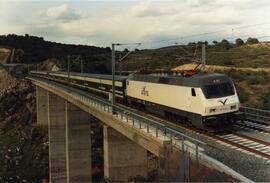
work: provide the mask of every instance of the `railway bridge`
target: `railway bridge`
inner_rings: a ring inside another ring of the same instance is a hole
[[[159,180],[168,181],[188,181],[192,175],[196,175],[203,172],[206,175],[217,171],[222,172],[240,181],[248,182],[249,180],[218,161],[208,156],[205,150],[207,144],[188,136],[173,128],[157,121],[150,117],[141,115],[126,107],[119,105],[114,105],[114,111],[112,114],[112,106],[110,102],[82,90],[49,80],[29,76],[28,78],[36,87],[37,121],[38,125],[44,125],[48,126],[49,140],[49,156],[50,182],[87,182],[91,181],[91,139],[90,132],[91,116],[93,116],[101,121],[103,125],[104,153],[104,176],[114,181],[127,181],[128,179],[137,175],[147,177],[147,158],[149,153],[153,154],[158,157],[158,174]]]

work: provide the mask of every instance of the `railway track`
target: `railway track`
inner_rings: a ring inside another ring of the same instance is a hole
[[[171,127],[176,129],[180,129],[180,131],[183,131],[183,128],[187,133],[190,132],[197,134],[202,135],[211,140],[221,145],[227,146],[231,148],[247,154],[253,155],[259,158],[263,158],[265,160],[269,163],[270,163],[270,142],[259,139],[246,135],[237,132],[229,131],[223,134],[217,134],[197,129],[191,126],[185,124],[181,124],[177,123],[174,121],[166,119],[163,117],[141,110],[139,110],[139,112],[161,122],[162,122]],[[139,109],[134,109],[130,107],[124,106],[130,110],[137,110]],[[251,126],[246,125],[249,127],[251,128]],[[261,129],[259,130],[265,130],[263,129],[259,128]],[[262,126],[262,128],[264,127],[266,126]]]
[[[259,158],[263,158],[265,160],[270,163],[270,142],[259,139],[246,135],[236,132],[229,131],[224,134],[217,134],[208,132],[194,128],[194,127],[183,124],[176,124],[176,122],[164,118],[145,111],[139,110],[139,111],[145,115],[149,116],[166,124],[176,129],[182,128],[188,132],[192,132],[197,134],[202,135],[211,140],[221,145],[227,146],[244,153],[248,154],[253,155]],[[132,108],[131,108],[129,109],[136,110]],[[128,108],[130,107],[125,106]]]
[[[236,122],[238,123],[234,126],[236,126],[243,129],[251,130],[256,131],[267,134],[269,135],[270,133],[270,125],[258,123],[249,121],[245,121],[244,123]]]
[[[166,124],[172,126],[174,126],[174,128],[183,128],[188,131],[190,131],[194,133],[199,134],[211,139],[219,144],[227,146],[239,151],[245,153],[252,155],[253,155],[259,158],[263,158],[265,160],[269,163],[270,163],[270,142],[259,139],[246,135],[236,132],[231,132],[233,131],[228,132],[225,134],[216,134],[200,130],[197,129],[191,126],[180,124],[176,124],[172,121],[168,121],[167,119],[163,119]],[[155,118],[159,118],[161,117],[157,117]]]
[[[224,142],[231,146],[238,148],[237,150],[239,150],[245,153],[249,154],[253,154],[258,157],[261,157],[269,161],[270,163],[270,143],[265,141],[260,140],[252,137],[237,133],[233,132],[233,133],[226,134],[224,135],[213,136],[211,137],[216,139],[222,143],[224,143]]]
[[[259,158],[261,158],[265,160],[269,163],[270,163],[270,142],[266,141],[246,135],[242,134],[238,132],[229,131],[225,133],[221,134],[221,133],[217,134],[199,130],[192,127],[183,127],[194,132],[198,134],[202,135],[215,142],[221,145],[223,145],[247,154],[253,155]]]

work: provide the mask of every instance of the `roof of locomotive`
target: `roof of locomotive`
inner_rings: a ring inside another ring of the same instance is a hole
[[[152,74],[143,75],[141,74],[133,74],[128,77],[128,80],[130,80],[146,82],[156,83],[174,85],[183,86],[196,87],[200,87],[217,83],[220,83],[231,82],[230,78],[227,75],[219,73],[209,72],[203,72],[187,77],[185,77],[181,75],[175,75],[177,76],[171,75],[159,76]]]

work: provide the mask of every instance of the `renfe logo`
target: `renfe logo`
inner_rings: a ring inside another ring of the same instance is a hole
[[[144,86],[141,91],[141,95],[149,96],[149,91],[146,90],[146,86]]]
[[[220,100],[218,101],[221,102],[224,106],[227,100],[226,98],[224,101]]]

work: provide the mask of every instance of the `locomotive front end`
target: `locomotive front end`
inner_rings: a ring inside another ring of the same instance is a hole
[[[235,88],[233,82],[226,76],[221,77],[223,78],[215,78],[210,82],[206,82],[202,89],[204,94],[205,102],[205,109],[203,118],[203,122],[205,126],[224,126],[228,124],[231,124],[244,118],[244,114],[243,113],[239,111],[240,106],[240,102]]]

